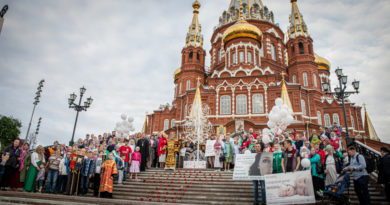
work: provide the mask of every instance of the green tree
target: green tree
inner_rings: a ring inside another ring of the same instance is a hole
[[[14,140],[18,138],[21,131],[20,130],[21,126],[22,128],[22,124],[19,120],[12,117],[8,117],[6,116],[0,115],[0,135],[1,149],[4,149],[11,144]]]

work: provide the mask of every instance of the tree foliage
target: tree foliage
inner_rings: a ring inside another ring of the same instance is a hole
[[[12,117],[8,117],[6,116],[0,115],[0,136],[1,148],[3,149],[8,146],[11,145],[12,142],[19,137],[20,131],[21,133],[20,128],[22,127],[22,123],[19,120]]]

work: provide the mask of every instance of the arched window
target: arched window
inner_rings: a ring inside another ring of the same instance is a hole
[[[331,123],[329,114],[324,114],[324,116],[325,126],[329,128],[331,125]]]
[[[188,116],[187,115],[187,105],[185,105],[184,110],[184,117]]]
[[[247,112],[247,96],[242,94],[241,95],[237,95],[236,100],[236,113],[239,114],[246,114]]]
[[[296,83],[296,75],[293,75],[292,78],[292,82],[295,83]]]
[[[298,46],[299,44],[299,54],[304,54],[304,47],[302,42],[299,42]]]
[[[319,111],[317,111],[318,124],[321,125],[322,125],[322,119],[321,112]]]
[[[261,44],[260,47],[260,57],[264,57],[264,53],[263,44]]]
[[[291,46],[292,54],[295,54],[295,48],[293,43],[291,43]]]
[[[272,60],[276,61],[276,54],[275,47],[272,43],[271,46],[271,54]]]
[[[248,52],[248,57],[247,55],[248,61],[248,63],[252,63],[252,52]]]
[[[218,64],[222,63],[221,62],[221,51],[222,53],[221,49],[222,51],[221,47],[218,51]]]
[[[181,95],[182,89],[182,83],[180,81],[179,88],[179,95]]]
[[[189,60],[192,61],[193,57],[193,51],[191,50],[189,54]]]
[[[187,80],[186,86],[186,90],[190,90],[191,89],[190,84],[190,80]]]
[[[305,101],[303,100],[301,100],[301,107],[302,113],[305,117],[306,115],[306,108]]]
[[[252,97],[252,101],[253,113],[264,113],[264,112],[263,95],[261,94],[254,94]]]
[[[254,53],[254,63],[256,66],[257,62],[257,55],[255,51]]]
[[[355,125],[353,116],[351,116],[351,124],[353,129],[355,129]]]
[[[239,53],[239,62],[242,63],[244,62],[244,53],[245,52],[241,51]]]
[[[178,96],[177,95],[177,84],[175,84],[174,91],[174,97]]]
[[[163,129],[164,131],[168,129],[169,129],[169,119],[165,119],[164,121],[164,125]]]
[[[235,52],[233,53],[232,54],[232,63],[235,64],[237,63],[237,58],[235,57],[237,57]]]
[[[313,83],[315,88],[317,88],[317,79],[315,74],[313,74]]]
[[[172,119],[171,122],[171,126],[172,128],[175,127],[175,119]]]
[[[200,58],[200,51],[198,51],[197,54],[197,59],[199,62]]]
[[[308,85],[308,77],[306,72],[304,72],[303,75],[304,86],[307,87]]]
[[[231,114],[231,97],[227,95],[223,95],[225,96],[221,96],[220,101],[220,111],[221,109],[220,113],[223,114]]]
[[[339,115],[336,113],[334,113],[333,116],[333,123],[337,123],[337,125],[340,125],[339,119]]]

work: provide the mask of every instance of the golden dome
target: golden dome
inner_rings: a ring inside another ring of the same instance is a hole
[[[318,56],[315,52],[315,63],[318,64],[318,69],[325,70],[329,71],[331,66],[330,62],[326,59],[322,57]]]
[[[178,68],[174,73],[173,78],[174,76],[175,81],[177,79],[177,75],[181,72],[181,68]]]
[[[229,41],[236,38],[243,37],[251,38],[256,40],[260,42],[261,44],[262,38],[262,33],[260,29],[244,20],[241,20],[231,26],[224,32],[223,36],[222,40],[223,39],[224,44]]]

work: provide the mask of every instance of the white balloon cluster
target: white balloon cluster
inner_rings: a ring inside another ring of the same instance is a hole
[[[122,136],[125,137],[129,136],[129,133],[134,131],[135,130],[133,126],[133,121],[134,121],[133,117],[127,117],[127,115],[126,114],[122,114],[121,117],[122,121],[121,122],[117,122],[116,125],[115,130],[118,134],[118,136]]]
[[[281,98],[277,98],[275,101],[275,106],[274,106],[269,114],[269,120],[267,124],[269,128],[270,128],[272,133],[274,133],[278,135],[281,135],[284,130],[292,123],[294,119],[290,110],[287,105],[283,104],[283,102]]]

